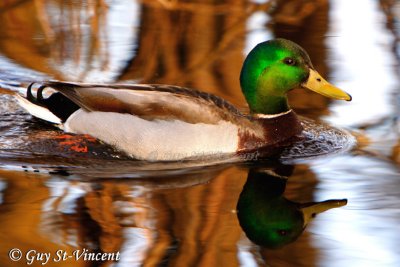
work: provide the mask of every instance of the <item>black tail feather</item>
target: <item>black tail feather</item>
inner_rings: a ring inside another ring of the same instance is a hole
[[[38,102],[38,103],[42,103],[44,101],[43,94],[43,90],[48,87],[44,85],[41,85],[37,90],[36,98]]]
[[[34,82],[30,84],[27,88],[27,97],[26,95],[27,100],[28,100],[33,103],[37,105],[44,106],[40,104],[37,100],[38,99],[34,97],[32,93],[32,88],[35,83]]]
[[[31,102],[36,105],[38,105],[48,109],[50,111],[64,122],[68,119],[70,115],[81,108],[72,101],[60,93],[56,92],[52,94],[47,98],[43,98],[43,91],[47,88],[52,88],[46,85],[42,85],[38,88],[36,94],[36,98],[32,92],[32,88],[35,83],[31,83],[27,88],[27,93],[26,98]]]

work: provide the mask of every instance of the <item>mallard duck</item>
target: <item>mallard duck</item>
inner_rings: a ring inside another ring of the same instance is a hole
[[[248,178],[240,195],[237,206],[237,214],[240,225],[250,240],[259,245],[268,248],[274,249],[279,248],[295,241],[301,234],[312,219],[318,214],[333,208],[344,207],[347,203],[347,199],[333,199],[320,202],[298,203],[286,199],[283,195],[286,187],[287,175],[266,169],[251,169],[248,174]]]
[[[351,100],[351,96],[328,83],[314,68],[307,53],[298,45],[286,39],[275,39],[258,44],[246,57],[240,75],[240,84],[250,110],[250,114],[244,114],[231,104],[221,98],[211,94],[177,86],[148,84],[89,84],[54,81],[43,82],[37,90],[35,98],[32,93],[32,83],[27,89],[26,97],[18,96],[19,104],[34,116],[57,125],[66,132],[78,134],[88,134],[110,145],[136,159],[155,161],[171,161],[225,155],[238,155],[261,151],[265,154],[271,154],[274,149],[288,144],[292,138],[299,135],[302,130],[301,123],[293,110],[289,107],[286,92],[299,87],[306,88],[335,99]],[[51,87],[53,93],[45,98],[43,91]]]

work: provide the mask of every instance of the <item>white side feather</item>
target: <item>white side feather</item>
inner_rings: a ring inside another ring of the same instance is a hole
[[[91,135],[125,152],[129,155],[135,158],[145,160],[155,160],[160,161],[179,160],[191,158],[233,153],[237,150],[239,140],[238,135],[238,127],[230,122],[222,121],[217,124],[210,124],[200,123],[196,124],[175,120],[168,121],[160,120],[145,120],[133,115],[109,112],[88,112],[80,109],[70,116],[64,125],[64,130],[68,132]]]
[[[59,124],[61,123],[61,120],[46,108],[42,107],[31,102],[25,98],[18,94],[14,95],[18,101],[20,106],[22,107],[32,115],[36,117],[52,123]]]

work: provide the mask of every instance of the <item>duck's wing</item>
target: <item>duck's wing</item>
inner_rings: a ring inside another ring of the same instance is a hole
[[[221,98],[211,94],[177,86],[149,84],[114,84],[110,85],[102,84],[91,84],[71,83],[55,81],[50,81],[42,84],[41,88],[51,88],[59,92],[80,107],[88,111],[96,111],[111,112],[131,114],[147,120],[179,120],[191,123],[200,123],[215,124],[222,120],[243,123],[249,120],[236,107]]]

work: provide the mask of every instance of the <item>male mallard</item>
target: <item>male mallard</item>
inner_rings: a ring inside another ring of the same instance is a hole
[[[250,169],[247,180],[239,197],[237,208],[237,214],[239,222],[243,230],[251,241],[261,246],[274,249],[279,248],[293,242],[299,237],[306,227],[309,222],[318,214],[334,208],[345,206],[347,203],[347,199],[333,199],[320,202],[302,203],[298,203],[288,200],[283,196],[286,186],[288,175],[291,175],[291,169],[289,174],[279,174],[271,170],[263,169]]]
[[[126,84],[85,84],[54,81],[44,82],[38,89],[36,99],[32,94],[32,85],[28,86],[26,99],[18,95],[19,104],[34,116],[56,124],[67,132],[79,134],[88,134],[116,148],[137,159],[167,161],[226,155],[232,155],[262,151],[266,155],[275,148],[288,144],[292,138],[301,133],[302,127],[295,113],[289,108],[286,93],[294,88],[303,87],[335,99],[351,100],[351,96],[330,84],[315,71],[307,53],[299,45],[284,39],[275,39],[258,44],[248,55],[243,65],[240,77],[241,88],[250,107],[250,115],[244,115],[235,107],[226,101],[214,95],[176,86],[162,85]],[[48,98],[44,98],[42,93],[45,88],[51,88],[55,90]]]

